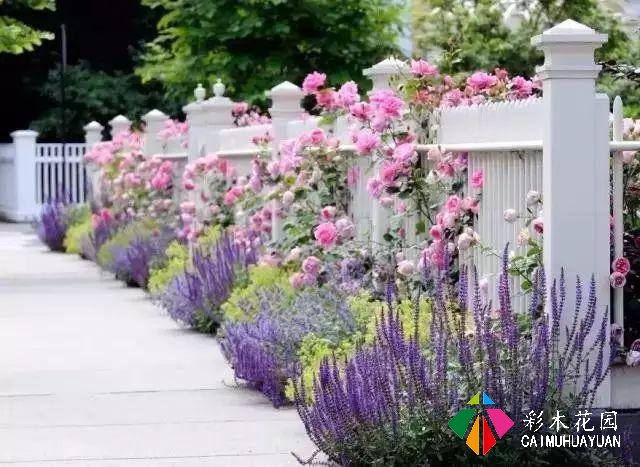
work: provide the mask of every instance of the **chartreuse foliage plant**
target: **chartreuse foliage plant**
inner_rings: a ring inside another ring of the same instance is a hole
[[[354,331],[338,341],[331,340],[322,335],[311,333],[303,338],[298,352],[300,369],[299,379],[289,379],[286,389],[286,394],[290,401],[294,399],[294,386],[296,382],[305,386],[308,398],[313,398],[313,380],[318,373],[323,361],[335,357],[337,362],[343,362],[352,356],[357,348],[362,345],[370,345],[374,343],[378,324],[381,318],[389,309],[387,304],[380,300],[373,299],[369,292],[363,291],[356,295],[345,299],[354,321]],[[421,298],[419,308],[411,300],[405,299],[398,303],[396,309],[407,338],[418,334],[420,343],[425,344],[428,337],[428,326],[431,309],[431,303],[425,298]]]
[[[258,295],[259,291],[275,287],[280,289],[283,297],[293,298],[293,290],[289,284],[288,277],[289,274],[284,270],[275,266],[257,265],[250,268],[245,281],[239,280],[229,297],[221,308],[224,315],[225,319],[235,321],[244,321],[252,319],[259,311],[261,302]]]
[[[68,227],[65,235],[64,242],[65,252],[73,254],[82,254],[82,245],[83,239],[91,233],[92,229],[92,225],[91,212],[88,205],[84,205],[79,207]]]
[[[39,30],[16,18],[14,15],[29,10],[43,11],[44,10],[55,11],[55,0],[0,0],[0,53],[20,54],[27,51],[31,51],[42,43],[43,40],[51,40],[55,36],[50,32]]]
[[[154,268],[150,271],[149,286],[149,292],[155,296],[163,292],[174,278],[185,271],[189,257],[188,247],[184,244],[178,241],[174,241],[169,244],[165,254],[167,258],[165,264],[160,267]]]

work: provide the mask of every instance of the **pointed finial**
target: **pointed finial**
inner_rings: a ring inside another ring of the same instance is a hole
[[[198,84],[194,91],[194,95],[196,99],[196,102],[202,102],[206,96],[206,91],[200,82]]]
[[[222,97],[224,94],[226,89],[220,78],[218,78],[216,82],[213,86],[213,92],[216,98],[217,97]]]

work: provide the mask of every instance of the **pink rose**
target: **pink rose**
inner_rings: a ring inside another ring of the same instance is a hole
[[[412,275],[416,270],[416,268],[413,262],[409,260],[404,260],[400,262],[399,261],[397,268],[397,273],[405,277]]]
[[[498,82],[498,78],[496,76],[487,74],[486,72],[478,71],[473,74],[467,79],[467,85],[473,90],[477,92],[485,90],[494,86]]]
[[[429,232],[431,236],[434,240],[441,240],[442,238],[442,227],[438,225],[434,225],[430,228]]]
[[[290,285],[295,289],[301,289],[305,284],[305,278],[303,273],[299,272],[298,272],[294,274],[289,278]]]
[[[339,237],[343,239],[349,239],[355,236],[355,226],[351,220],[345,217],[343,217],[336,222],[336,226],[338,233]]]
[[[411,71],[414,75],[421,76],[438,76],[438,68],[435,66],[430,64],[424,60],[420,59],[421,60],[411,60]]]
[[[321,209],[321,217],[326,220],[331,220],[335,217],[337,210],[334,206],[327,206]]]
[[[626,276],[629,273],[630,269],[630,263],[628,259],[624,257],[619,257],[615,259],[614,260],[612,264],[612,270],[616,272],[618,272]]]
[[[542,235],[544,231],[544,223],[542,218],[540,217],[536,217],[532,222],[532,226],[534,230],[538,235]]]
[[[321,260],[314,256],[309,256],[304,260],[302,264],[302,268],[303,272],[315,276],[319,273],[321,265]]]
[[[359,102],[354,104],[349,107],[349,111],[351,115],[358,119],[363,120],[369,120],[373,114],[373,110],[370,104],[363,102]]]
[[[484,183],[484,173],[482,169],[479,169],[473,173],[471,177],[471,181],[470,183],[473,188],[482,188]]]
[[[329,248],[333,246],[337,238],[337,229],[335,225],[331,222],[324,222],[316,227],[314,234],[316,241],[324,248]]]
[[[168,171],[159,170],[154,176],[151,181],[151,185],[155,190],[160,191],[167,189],[171,181],[171,175]]]
[[[302,88],[305,94],[311,94],[317,91],[320,87],[325,85],[326,79],[326,74],[315,71],[306,76],[302,84]]]
[[[367,129],[363,129],[357,134],[355,138],[355,144],[357,152],[362,155],[366,155],[369,154],[379,146],[381,142],[380,138],[378,135]]]
[[[461,209],[462,205],[462,199],[457,195],[453,195],[449,197],[445,203],[445,208],[447,212],[452,213],[456,213]]]
[[[408,162],[412,159],[415,154],[415,145],[411,143],[405,143],[397,146],[394,150],[393,154],[393,158],[398,162],[403,164]]]
[[[626,283],[626,279],[625,275],[619,272],[615,271],[610,276],[610,283],[611,287],[616,288],[623,288]]]
[[[358,87],[356,83],[352,81],[348,81],[341,86],[336,95],[338,104],[346,108],[356,103],[361,99],[358,93]]]
[[[180,204],[180,208],[181,212],[193,215],[196,211],[196,206],[194,202],[189,201],[185,201]]]

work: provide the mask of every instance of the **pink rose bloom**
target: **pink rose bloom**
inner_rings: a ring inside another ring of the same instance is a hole
[[[379,200],[382,206],[387,208],[392,206],[394,201],[394,199],[390,196],[381,196]]]
[[[189,191],[193,190],[195,189],[195,185],[193,181],[191,180],[185,180],[183,184],[184,188]]]
[[[412,159],[415,154],[415,145],[411,143],[405,143],[398,145],[395,149],[393,153],[393,158],[398,162],[403,163],[407,163]]]
[[[400,262],[399,261],[397,268],[397,272],[402,276],[406,277],[411,275],[416,272],[416,268],[413,262],[409,260],[404,260]]]
[[[619,257],[615,259],[614,260],[612,264],[612,270],[616,272],[618,272],[626,276],[629,273],[630,269],[630,263],[628,259],[624,257]]]
[[[379,146],[381,142],[380,138],[378,135],[367,129],[363,129],[356,136],[355,140],[355,144],[357,152],[361,155],[365,155],[369,154]]]
[[[439,176],[444,179],[447,179],[452,178],[455,172],[454,168],[450,163],[442,161],[441,161],[437,164],[436,169],[436,171]]]
[[[506,209],[503,214],[503,216],[504,220],[510,223],[514,223],[518,218],[518,214],[516,210],[514,209]]]
[[[407,209],[407,207],[405,202],[401,200],[400,200],[396,202],[395,207],[395,212],[399,214],[405,213]]]
[[[462,199],[457,195],[453,195],[449,197],[445,203],[445,208],[447,212],[452,213],[458,213],[460,210],[462,206]]]
[[[404,101],[396,95],[394,91],[389,89],[385,89],[372,92],[369,99],[370,103],[380,112],[387,117],[396,118],[401,116],[404,105]]]
[[[338,233],[339,237],[343,239],[349,239],[355,237],[355,226],[351,220],[345,217],[340,219],[335,223]]]
[[[230,190],[225,194],[223,202],[226,206],[230,206],[234,204],[237,200],[237,197],[232,190]]]
[[[151,181],[151,185],[155,190],[159,191],[167,189],[167,188],[171,182],[171,174],[165,171],[158,171],[152,179]]]
[[[367,190],[369,194],[375,198],[379,198],[384,190],[384,186],[381,180],[374,178],[370,178],[367,183]]]
[[[191,214],[195,214],[196,208],[196,206],[194,202],[190,201],[185,201],[180,204],[180,208],[181,212]]]
[[[532,226],[534,230],[538,235],[542,235],[544,231],[544,223],[542,218],[540,217],[536,217],[532,222]]]
[[[515,97],[522,99],[528,97],[532,94],[533,90],[533,82],[526,79],[520,76],[517,76],[511,80],[511,89],[515,91]]]
[[[479,201],[473,198],[469,197],[465,197],[462,201],[461,206],[462,210],[472,212],[473,214],[477,214],[479,210]]]
[[[623,288],[626,283],[626,279],[625,275],[619,272],[615,271],[610,276],[610,283],[611,287],[616,288]]]
[[[428,63],[427,61],[421,59],[419,60],[411,60],[411,71],[414,75],[421,76],[438,76],[438,68],[435,66]]]
[[[290,285],[295,289],[301,289],[305,284],[305,278],[303,273],[299,272],[297,272],[290,277],[289,280]]]
[[[482,169],[479,169],[472,174],[470,183],[473,188],[482,188],[484,183],[484,173]]]
[[[312,130],[309,135],[311,143],[318,145],[323,143],[326,141],[326,137],[322,129],[317,128],[313,130]]]
[[[337,209],[333,206],[327,206],[321,209],[321,217],[325,220],[331,220],[335,217]]]
[[[467,80],[467,85],[471,87],[474,91],[478,92],[486,90],[492,87],[497,84],[498,80],[496,76],[488,74],[482,71],[477,71],[470,76]]]
[[[331,222],[324,222],[319,225],[315,228],[314,234],[316,241],[324,248],[328,248],[332,247],[335,243],[337,238],[337,229],[335,225]]]
[[[388,184],[386,185],[393,183],[396,179],[402,172],[403,166],[402,164],[398,163],[385,162],[382,168],[381,167],[380,175],[383,183]]]
[[[249,181],[249,186],[255,193],[259,193],[262,189],[262,182],[259,176],[252,176]]]
[[[435,147],[437,148],[431,148],[427,153],[427,159],[433,161],[440,161],[442,158],[442,152],[439,147]]]
[[[458,218],[458,217],[457,213],[451,212],[447,212],[449,213],[445,213],[442,219],[442,223],[444,227],[450,229],[454,227]]]
[[[361,120],[368,120],[373,114],[373,109],[369,103],[363,102],[359,102],[349,106],[349,110],[352,116]]]
[[[358,93],[358,87],[356,83],[352,81],[347,81],[349,82],[344,83],[337,92],[337,102],[343,107],[348,108],[359,101],[360,97]]]
[[[434,240],[441,240],[442,238],[442,227],[438,225],[434,225],[430,228],[429,232],[431,236]]]
[[[322,107],[331,110],[335,108],[337,104],[337,96],[335,92],[331,89],[325,89],[320,91],[315,94],[317,104]]]
[[[321,87],[325,85],[326,79],[326,74],[315,71],[310,74],[306,76],[302,84],[302,89],[305,94],[310,94],[315,92]]]
[[[464,94],[461,90],[457,89],[453,89],[453,90],[446,92],[443,97],[441,105],[443,107],[456,107],[467,104],[467,100]]]
[[[315,276],[320,272],[321,262],[317,257],[313,256],[309,256],[303,261],[302,266],[302,270],[306,273]]]
[[[370,121],[370,125],[373,130],[379,133],[381,133],[389,127],[391,122],[391,118],[386,115],[382,112],[376,111]]]

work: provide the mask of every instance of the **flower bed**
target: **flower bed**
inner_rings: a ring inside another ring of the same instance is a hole
[[[564,278],[545,278],[541,262],[543,226],[538,213],[540,198],[531,192],[526,214],[511,209],[504,213],[505,222],[526,221],[518,242],[526,251],[509,259],[508,250],[496,253],[502,261],[497,304],[489,303],[484,279],[465,266],[474,248],[482,248],[482,240],[473,229],[486,182],[483,171],[468,173],[467,155],[436,148],[422,155],[416,144],[432,142],[440,108],[526,98],[539,93],[538,83],[497,69],[493,73],[477,72],[460,81],[445,75],[423,60],[411,63],[411,76],[395,89],[374,90],[364,102],[353,81],[332,89],[321,72],[307,76],[302,88],[315,102],[321,126],[282,144],[279,158],[273,160],[267,148],[271,137],[255,138],[259,149],[248,174],[237,174],[232,164],[214,155],[204,155],[179,172],[171,161],[142,155],[139,134],[127,132],[95,147],[85,158],[101,174],[101,207],[66,229],[68,249],[95,261],[127,284],[148,288],[153,299],[179,324],[217,335],[237,378],[264,393],[275,406],[295,402],[311,440],[333,461],[343,465],[460,465],[475,462],[446,424],[474,393],[483,388],[514,418],[533,411],[590,409],[609,370],[607,324],[591,282],[587,300],[569,318],[574,326],[566,331],[559,327],[564,311]],[[352,203],[354,187],[366,184],[372,202],[390,211],[390,224],[378,242],[358,230]],[[536,452],[536,457],[550,464],[576,461],[581,465],[604,465],[619,461],[608,451],[590,451],[590,457],[570,450]],[[530,462],[532,453],[509,441],[493,455],[498,463]],[[528,310],[512,309],[509,275],[524,276],[523,291],[530,295]],[[339,141],[328,127],[338,116],[350,124],[348,141]],[[239,124],[265,121],[243,105],[233,109]],[[175,122],[166,125],[162,136],[169,139],[186,130]],[[47,212],[42,224],[58,226]],[[343,151],[344,144],[353,144],[354,151]],[[625,265],[614,261],[615,273]],[[579,303],[584,290],[575,291]]]

